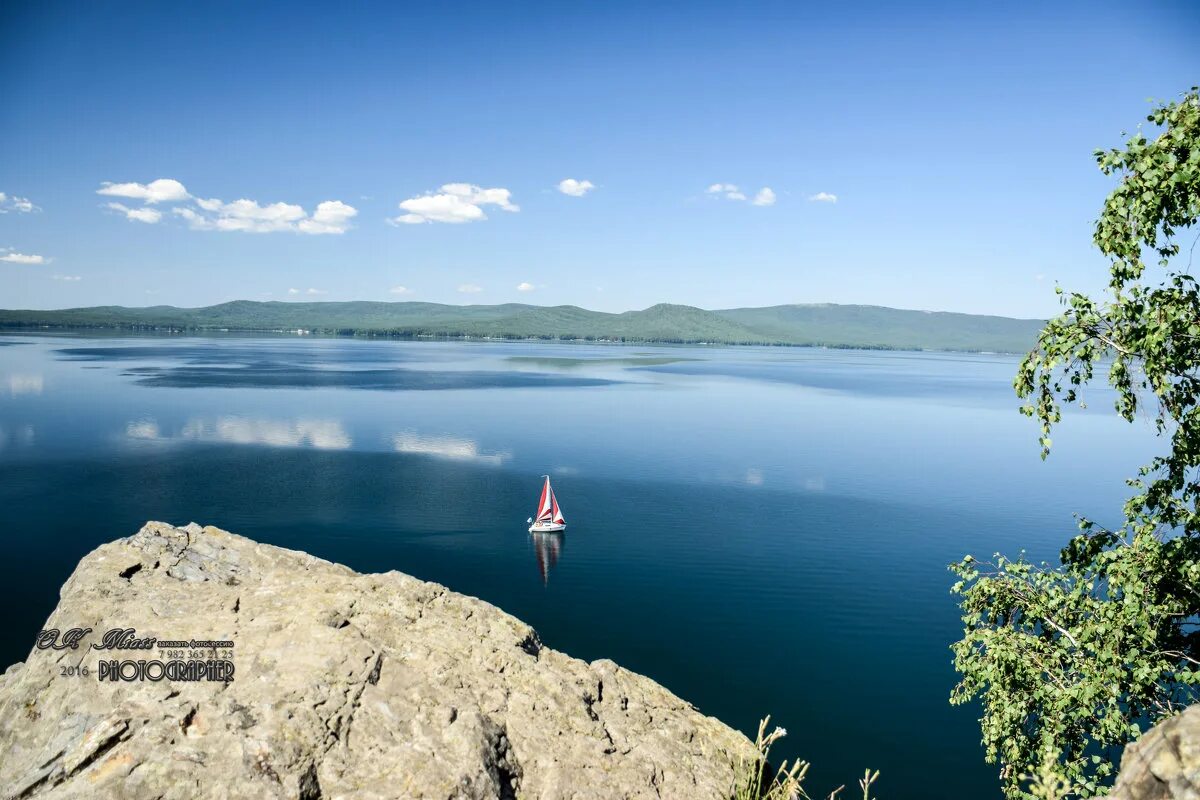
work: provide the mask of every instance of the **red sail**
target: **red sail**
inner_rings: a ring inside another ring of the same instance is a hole
[[[565,521],[563,517],[552,489],[551,492],[552,521],[557,524],[565,524]]]
[[[536,521],[541,522],[549,521],[553,518],[554,512],[554,508],[553,495],[548,476],[547,475],[544,485],[539,503]]]

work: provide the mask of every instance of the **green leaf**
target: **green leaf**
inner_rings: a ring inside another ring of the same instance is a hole
[[[987,762],[1001,764],[1003,791],[1008,798],[1029,797],[1027,776],[1054,776],[1083,798],[1108,793],[1120,747],[1139,736],[1142,722],[1155,722],[1198,698],[1200,635],[1188,621],[1200,618],[1200,410],[1200,288],[1180,256],[1177,232],[1194,229],[1200,216],[1200,90],[1193,88],[1177,102],[1157,106],[1149,117],[1159,129],[1151,140],[1138,132],[1123,147],[1094,151],[1099,170],[1117,180],[1096,221],[1092,243],[1111,261],[1107,295],[1100,301],[1055,287],[1065,312],[1045,324],[1034,349],[1020,364],[1012,386],[1024,402],[1019,412],[1037,420],[1043,459],[1050,452],[1052,427],[1061,421],[1061,404],[1082,403],[1080,391],[1102,370],[1116,394],[1115,411],[1128,421],[1148,414],[1163,454],[1137,469],[1124,508],[1124,524],[1110,531],[1081,516],[1055,567],[996,555],[990,563],[967,557],[951,567],[964,625],[963,637],[951,647],[961,679],[950,696],[954,705],[980,700],[982,742]],[[1149,266],[1142,258],[1146,252],[1157,256]]]

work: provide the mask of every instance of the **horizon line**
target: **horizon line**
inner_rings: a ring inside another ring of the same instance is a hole
[[[234,299],[202,306],[182,306],[169,304],[137,305],[110,304],[53,308],[0,308],[0,312],[57,312],[109,308],[140,310],[155,308],[169,308],[188,311],[207,309],[237,303],[296,305],[320,305],[362,303],[381,305],[409,305],[416,304],[460,308],[471,308],[509,306],[521,306],[546,309],[561,308],[575,308],[592,313],[617,315],[645,311],[661,306],[668,306],[692,309],[714,313],[724,311],[794,307],[809,307],[872,308],[924,314],[952,314],[964,316],[987,317],[1024,321],[1046,321],[1050,317],[1023,317],[949,310],[905,308],[868,303],[801,302],[793,303],[781,303],[759,306],[735,306],[723,308],[705,308],[684,303],[658,302],[642,308],[632,308],[621,311],[601,311],[574,304],[565,303],[551,305],[517,302],[477,303],[462,304],[420,300],[299,300],[274,299],[268,300]]]

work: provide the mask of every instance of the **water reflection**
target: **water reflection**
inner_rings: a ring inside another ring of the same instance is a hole
[[[9,445],[16,446],[30,446],[34,443],[35,435],[34,427],[30,423],[16,428],[6,429],[0,426],[0,451]]]
[[[299,347],[293,342],[274,342],[258,340],[226,341],[207,340],[188,344],[176,343],[145,345],[92,346],[59,348],[56,352],[66,361],[154,361],[165,360],[197,365],[238,365],[248,367],[266,364],[295,363],[316,366],[327,364],[331,360],[341,364],[406,362],[416,360],[416,354],[396,348],[347,347],[338,342],[323,341],[313,346]]]
[[[143,386],[180,388],[305,388],[330,387],[373,390],[410,391],[464,389],[552,387],[592,387],[612,384],[616,381],[593,378],[568,378],[539,373],[507,373],[491,371],[422,371],[406,369],[367,369],[345,370],[292,366],[263,365],[252,367],[133,367],[126,370],[126,374],[137,378],[136,383]]]
[[[179,440],[259,445],[278,447],[308,447],[324,450],[345,450],[352,446],[353,441],[340,422],[333,420],[310,419],[284,420],[259,419],[233,416],[223,416],[213,419],[194,417],[189,419],[175,435],[163,432],[156,421],[148,418],[127,423],[125,434],[130,439],[161,441],[175,441]]]
[[[393,448],[400,453],[424,455],[453,460],[464,461],[498,466],[511,457],[511,453],[503,452],[486,453],[481,451],[478,443],[472,440],[458,437],[421,435],[411,431],[403,431],[392,438]]]
[[[130,422],[126,426],[126,436],[129,438],[143,440],[156,440],[163,439],[159,426],[155,420],[139,420]]]
[[[647,367],[662,366],[691,361],[696,361],[701,359],[685,357],[634,355],[627,357],[562,357],[540,356],[509,356],[506,360],[514,364],[561,370],[600,366],[633,367]]]
[[[390,395],[347,387],[310,392],[154,391],[120,375],[129,366],[237,366],[222,341],[174,359],[169,352],[140,351],[141,361],[100,352],[85,360],[55,361],[61,337],[43,337],[34,347],[0,347],[0,522],[9,568],[0,574],[0,603],[14,620],[11,634],[0,634],[0,665],[21,659],[79,557],[116,533],[135,531],[147,518],[200,520],[372,572],[396,569],[478,596],[533,625],[554,648],[579,656],[608,657],[650,675],[711,714],[753,731],[759,709],[770,709],[781,721],[834,720],[839,737],[804,731],[781,755],[802,753],[823,768],[816,785],[829,785],[860,767],[832,738],[867,740],[893,786],[922,785],[932,763],[945,786],[929,792],[895,790],[891,798],[987,797],[995,778],[979,759],[975,715],[945,704],[953,679],[945,644],[961,633],[944,565],[968,552],[1014,551],[1032,542],[1034,559],[1053,558],[1055,534],[1076,510],[1112,520],[1130,460],[1150,460],[1156,446],[1099,407],[1064,426],[1057,453],[1044,464],[1010,391],[1016,361],[917,354],[659,347],[656,354],[704,357],[677,368],[759,361],[782,374],[781,353],[798,358],[789,368],[843,392],[808,391],[781,380],[740,380],[624,372],[612,362],[566,375],[633,378],[627,383],[590,390],[465,391]],[[506,356],[637,355],[627,348],[564,345],[337,341],[325,361],[295,342],[297,364],[313,369],[397,366],[405,353],[413,370],[542,370],[562,363],[507,362]],[[527,534],[524,525],[544,472],[560,480],[573,528],[571,563],[562,568],[566,536]],[[238,353],[247,371],[292,360],[283,341]],[[10,374],[45,375],[43,395],[32,395],[10,398]],[[771,641],[751,681],[745,681],[747,643]],[[169,345],[177,340],[126,337],[118,342]],[[947,732],[939,744],[922,735],[931,726]]]
[[[544,586],[548,585],[549,574],[557,564],[564,546],[565,533],[557,533],[531,532],[530,536],[534,546],[538,568],[543,581]]]
[[[13,374],[7,377],[7,385],[11,396],[15,397],[28,394],[33,395],[42,395],[44,388],[44,377],[39,374],[33,375]]]
[[[454,351],[415,350],[398,347],[374,347],[358,343],[322,342],[307,347],[291,343],[248,341],[244,342],[206,342],[195,344],[93,346],[61,348],[56,351],[64,360],[122,364],[124,374],[143,386],[179,388],[338,388],[395,391],[460,390],[495,388],[592,387],[620,383],[612,379],[512,370],[478,369],[455,369],[436,370],[416,365],[421,361],[444,360],[454,355]],[[150,362],[145,364],[124,364],[124,362]],[[403,362],[413,368],[399,367]]]

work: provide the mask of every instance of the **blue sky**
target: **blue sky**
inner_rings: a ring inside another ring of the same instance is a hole
[[[1128,3],[756,3],[336,4],[5,3],[0,38],[0,306],[45,308],[100,304],[197,306],[233,299],[423,300],[456,303],[531,302],[620,311],[670,301],[712,308],[803,302],[857,303],[1028,316],[1055,313],[1054,284],[1094,291],[1103,286],[1106,265],[1090,248],[1090,226],[1111,183],[1094,168],[1092,149],[1115,144],[1145,116],[1150,98],[1173,98],[1200,80],[1200,4],[1166,2]]]

